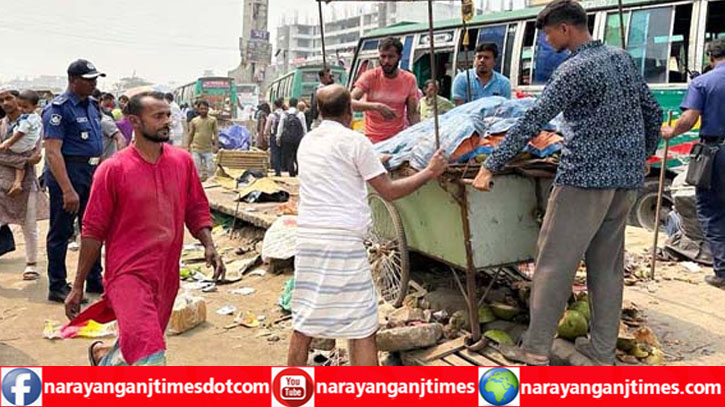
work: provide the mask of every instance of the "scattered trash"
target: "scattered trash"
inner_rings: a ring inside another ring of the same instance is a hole
[[[184,292],[176,298],[173,308],[169,323],[169,332],[173,334],[179,334],[187,331],[197,326],[206,321],[206,304],[204,298],[200,297],[191,296]]]
[[[257,291],[253,288],[249,287],[244,287],[235,289],[229,291],[230,294],[244,295],[248,295],[252,294]]]
[[[283,292],[280,297],[278,303],[282,310],[289,313],[291,312],[291,305],[292,293],[294,288],[295,282],[295,278],[291,278],[286,281],[284,285]]]
[[[202,292],[207,293],[217,292],[218,290],[217,286],[213,283],[209,283],[202,287],[201,290]]]
[[[248,328],[256,328],[260,326],[260,321],[256,314],[250,311],[245,312],[240,312],[235,319],[235,323]]]
[[[247,274],[250,276],[257,276],[261,277],[265,275],[266,275],[267,270],[260,268],[258,268]]]
[[[230,305],[225,305],[217,310],[216,313],[220,315],[230,315],[234,314],[237,310],[236,306]]]
[[[280,337],[276,334],[272,334],[268,336],[267,339],[268,342],[276,342],[280,341]]]
[[[93,320],[88,320],[82,325],[64,326],[55,321],[46,320],[44,326],[43,333],[43,337],[47,339],[68,339],[80,337],[85,338],[97,338],[113,336],[117,336],[118,330],[116,321],[103,324],[97,322]]]
[[[690,261],[685,261],[687,262],[681,262],[680,265],[682,265],[688,272],[695,273],[699,273],[702,271],[702,267],[695,263]]]

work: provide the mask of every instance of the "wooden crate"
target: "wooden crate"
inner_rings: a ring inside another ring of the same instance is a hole
[[[269,169],[269,160],[268,153],[263,151],[247,151],[221,150],[217,153],[216,160],[217,165],[228,168],[235,169],[253,169],[262,171],[266,173]]]
[[[407,352],[403,352],[401,356],[404,365],[409,366],[517,366],[519,365],[508,361],[497,351],[491,347],[487,347],[477,352],[469,351],[464,344],[464,336],[456,339],[446,342],[431,348],[415,351]]]

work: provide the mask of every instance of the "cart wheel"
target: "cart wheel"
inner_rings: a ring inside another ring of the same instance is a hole
[[[372,216],[372,224],[366,237],[365,242],[371,267],[371,271],[375,285],[381,297],[387,302],[396,307],[400,307],[407,293],[410,276],[409,269],[409,255],[405,235],[399,214],[395,206],[377,194],[373,193],[367,196]]]

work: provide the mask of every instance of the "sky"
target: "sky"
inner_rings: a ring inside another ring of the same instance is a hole
[[[43,75],[64,75],[70,62],[78,58],[88,59],[109,76],[99,80],[99,88],[108,89],[121,77],[136,75],[156,83],[181,85],[192,81],[209,69],[222,76],[239,64],[238,38],[241,34],[242,0],[23,0],[0,0],[0,46],[3,56],[0,60],[0,81]],[[317,3],[313,0],[270,0],[269,15],[269,29],[274,37],[275,27],[283,14],[317,15]]]

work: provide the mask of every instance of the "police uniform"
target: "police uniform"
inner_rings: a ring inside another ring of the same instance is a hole
[[[711,250],[713,258],[713,268],[716,276],[725,279],[725,61],[721,61],[711,71],[696,78],[689,85],[687,94],[681,105],[682,110],[693,109],[701,111],[701,122],[700,133],[701,143],[720,147],[713,163],[710,189],[697,188],[696,192],[698,217]]]
[[[79,212],[73,215],[63,209],[63,191],[47,165],[44,174],[45,180],[50,196],[50,226],[47,238],[47,247],[50,300],[53,294],[60,294],[63,299],[69,290],[67,281],[66,256],[68,241],[73,236],[76,217],[82,219],[89,197],[93,175],[103,150],[103,136],[101,128],[100,112],[96,101],[89,97],[81,101],[76,94],[67,91],[52,100],[43,111],[44,138],[62,140],[61,153],[65,163],[67,175],[80,200]],[[80,60],[73,63],[69,69],[69,76],[81,76],[91,78],[101,76],[89,62]],[[101,269],[99,258],[87,277],[86,291],[91,292],[102,293]],[[82,65],[79,70],[78,63]]]

